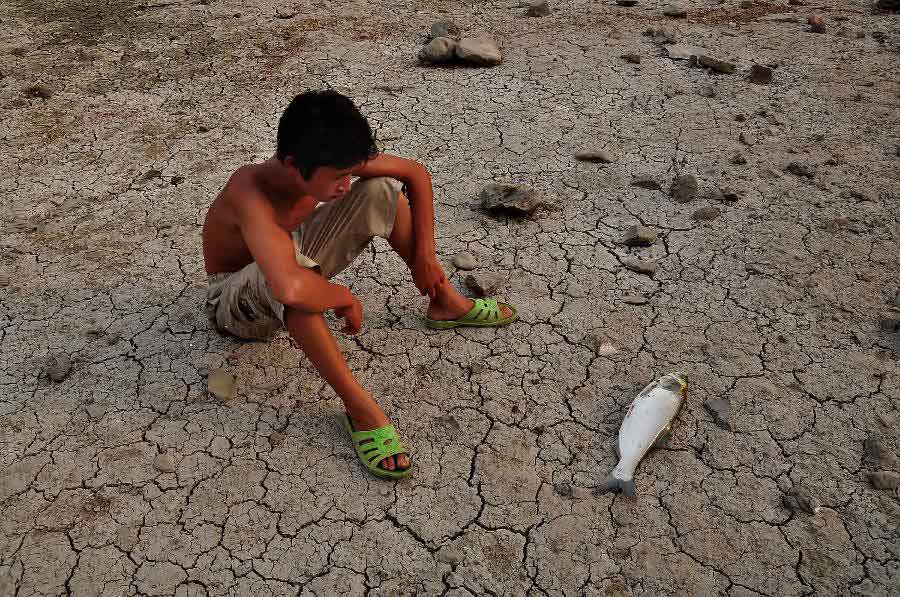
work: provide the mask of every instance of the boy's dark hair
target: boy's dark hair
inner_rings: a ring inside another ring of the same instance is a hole
[[[373,158],[379,153],[373,132],[368,122],[349,98],[333,90],[316,90],[302,93],[294,98],[281,116],[278,127],[276,156],[281,160],[293,155],[299,171],[305,180],[309,180],[319,166],[329,166],[342,170]]]

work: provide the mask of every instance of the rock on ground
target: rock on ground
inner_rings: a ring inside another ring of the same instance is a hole
[[[420,62],[431,64],[448,62],[454,59],[456,55],[457,42],[449,37],[436,37],[421,48],[418,54],[418,58]]]
[[[464,280],[466,287],[474,293],[478,297],[489,297],[496,293],[499,288],[506,282],[506,277],[499,273],[491,272],[480,272],[466,275]]]
[[[641,247],[651,246],[656,242],[658,235],[656,231],[646,226],[636,224],[628,227],[625,231],[621,242],[626,246]]]
[[[502,54],[496,42],[492,36],[488,34],[483,34],[476,37],[466,37],[461,39],[456,47],[456,56],[463,61],[476,65],[485,66],[493,66],[502,63]]]
[[[530,214],[540,207],[546,205],[547,201],[543,195],[532,188],[522,185],[495,183],[484,188],[479,195],[481,206],[486,210],[498,212],[511,212],[521,214]]]

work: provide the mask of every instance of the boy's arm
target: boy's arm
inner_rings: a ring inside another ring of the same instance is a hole
[[[281,304],[306,312],[321,312],[349,307],[357,300],[346,287],[331,283],[313,271],[297,264],[294,243],[289,233],[277,224],[275,212],[271,205],[261,197],[249,194],[236,203],[236,210],[242,235],[254,259],[272,290],[273,298]]]
[[[393,178],[405,184],[412,213],[412,224],[414,241],[412,271],[416,286],[422,294],[435,298],[437,285],[446,281],[445,274],[436,257],[434,226],[433,190],[430,174],[426,167],[418,162],[389,154],[382,153],[353,170],[352,174],[364,178],[385,176]]]

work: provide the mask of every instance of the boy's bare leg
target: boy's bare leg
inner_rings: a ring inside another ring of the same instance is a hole
[[[369,392],[363,389],[356,379],[340,351],[336,341],[322,314],[302,312],[291,308],[285,308],[285,323],[291,335],[322,376],[342,400],[356,430],[369,430],[388,425],[389,421],[383,411]],[[386,470],[404,469],[410,466],[407,454],[400,454],[395,457],[387,457],[380,466]]]
[[[448,279],[437,287],[436,297],[430,301],[427,313],[427,317],[434,320],[449,320],[456,319],[469,312],[473,306],[473,301],[465,297],[457,291]],[[397,254],[411,267],[413,255],[414,237],[412,226],[412,215],[408,201],[404,193],[399,194],[395,223],[388,241]],[[502,317],[509,317],[512,313],[507,307],[501,307]]]

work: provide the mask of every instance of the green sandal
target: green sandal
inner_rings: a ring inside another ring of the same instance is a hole
[[[455,320],[433,320],[425,317],[425,322],[428,327],[435,329],[448,329],[460,326],[489,327],[500,327],[516,321],[518,317],[516,309],[511,305],[504,303],[499,303],[494,299],[486,299],[476,298],[472,309],[466,314]],[[503,319],[500,306],[508,308],[513,314]]]
[[[349,416],[345,414],[343,418],[344,427],[350,435],[356,452],[360,460],[372,474],[380,478],[389,479],[400,479],[409,476],[412,470],[411,458],[409,468],[391,471],[378,466],[385,458],[403,453],[410,454],[399,440],[397,433],[393,425],[389,425],[369,431],[355,431]]]

